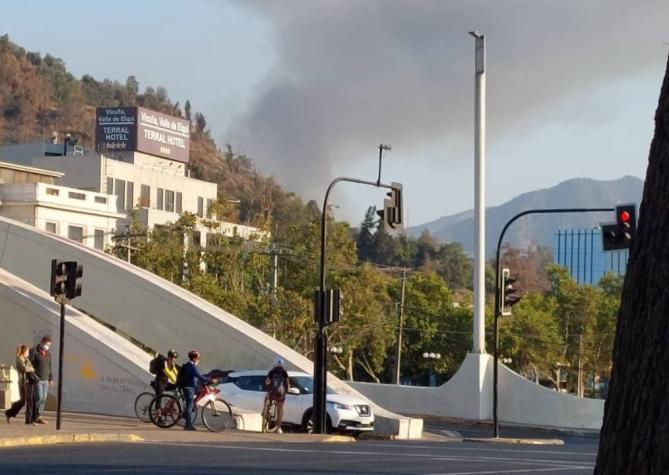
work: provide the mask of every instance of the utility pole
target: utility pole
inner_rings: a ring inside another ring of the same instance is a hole
[[[577,393],[578,397],[582,398],[584,394],[583,375],[582,352],[582,334],[579,334],[579,339],[578,362],[577,386]]]
[[[397,354],[395,370],[395,384],[400,385],[401,367],[402,337],[403,337],[404,312],[405,302],[406,273],[407,269],[404,266],[402,275],[401,292],[401,297],[399,309],[399,324],[397,342]]]
[[[474,30],[468,33],[475,38],[475,190],[474,207],[475,211],[474,230],[474,312],[473,353],[485,353],[485,161],[486,143],[485,139],[486,113],[486,87],[485,64],[485,37]]]

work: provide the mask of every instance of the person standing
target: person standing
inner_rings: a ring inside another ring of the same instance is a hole
[[[281,426],[283,419],[285,397],[290,388],[289,377],[284,367],[284,360],[280,357],[275,357],[273,368],[269,372],[265,381],[265,386],[267,390],[267,397],[268,403],[275,400],[277,409],[276,422],[276,429],[277,433],[281,434],[282,430]]]
[[[50,349],[52,344],[52,339],[48,336],[44,336],[38,345],[30,350],[29,358],[33,366],[37,381],[35,391],[35,406],[34,422],[38,424],[48,424],[43,418],[49,388],[53,387],[53,381]]]
[[[197,367],[200,361],[200,353],[192,349],[188,354],[189,361],[183,365],[178,374],[178,385],[181,389],[183,393],[185,404],[185,423],[184,430],[191,431],[195,431],[196,429],[193,424],[193,408],[197,384],[198,381],[206,384],[210,383],[210,379],[202,375],[199,371]]]
[[[11,424],[11,419],[16,417],[25,404],[26,409],[25,414],[25,424],[32,424],[34,421],[34,394],[35,384],[37,380],[32,363],[29,358],[29,347],[26,345],[21,345],[17,347],[16,358],[16,367],[19,377],[20,400],[14,402],[10,408],[5,411],[6,421]]]

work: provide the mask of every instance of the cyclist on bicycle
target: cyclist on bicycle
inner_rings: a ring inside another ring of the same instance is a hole
[[[275,357],[274,364],[272,370],[269,371],[265,381],[265,385],[267,392],[266,399],[268,403],[275,401],[277,409],[277,422],[276,420],[277,433],[282,433],[281,425],[283,418],[283,407],[286,394],[290,388],[288,375],[284,367],[284,360],[280,357]]]
[[[161,396],[166,391],[173,391],[176,387],[179,368],[176,362],[179,355],[175,350],[171,349],[167,352],[167,357],[157,356],[150,364],[151,368],[151,372],[155,374],[155,378],[153,383],[157,404],[157,414],[160,415],[160,411],[162,400]]]

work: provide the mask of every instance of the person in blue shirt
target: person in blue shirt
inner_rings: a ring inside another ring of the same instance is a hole
[[[191,350],[188,354],[189,361],[183,365],[179,373],[179,385],[182,390],[185,402],[185,423],[184,430],[195,431],[196,429],[193,424],[193,407],[196,393],[196,389],[199,381],[204,384],[208,384],[212,381],[200,373],[197,367],[200,361],[200,353],[195,350]]]

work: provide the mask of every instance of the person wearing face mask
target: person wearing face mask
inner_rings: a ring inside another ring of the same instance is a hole
[[[29,358],[33,366],[37,381],[35,388],[35,401],[34,422],[38,424],[47,424],[43,417],[49,388],[53,387],[52,367],[50,350],[52,343],[50,336],[44,336],[38,345],[30,350]]]

